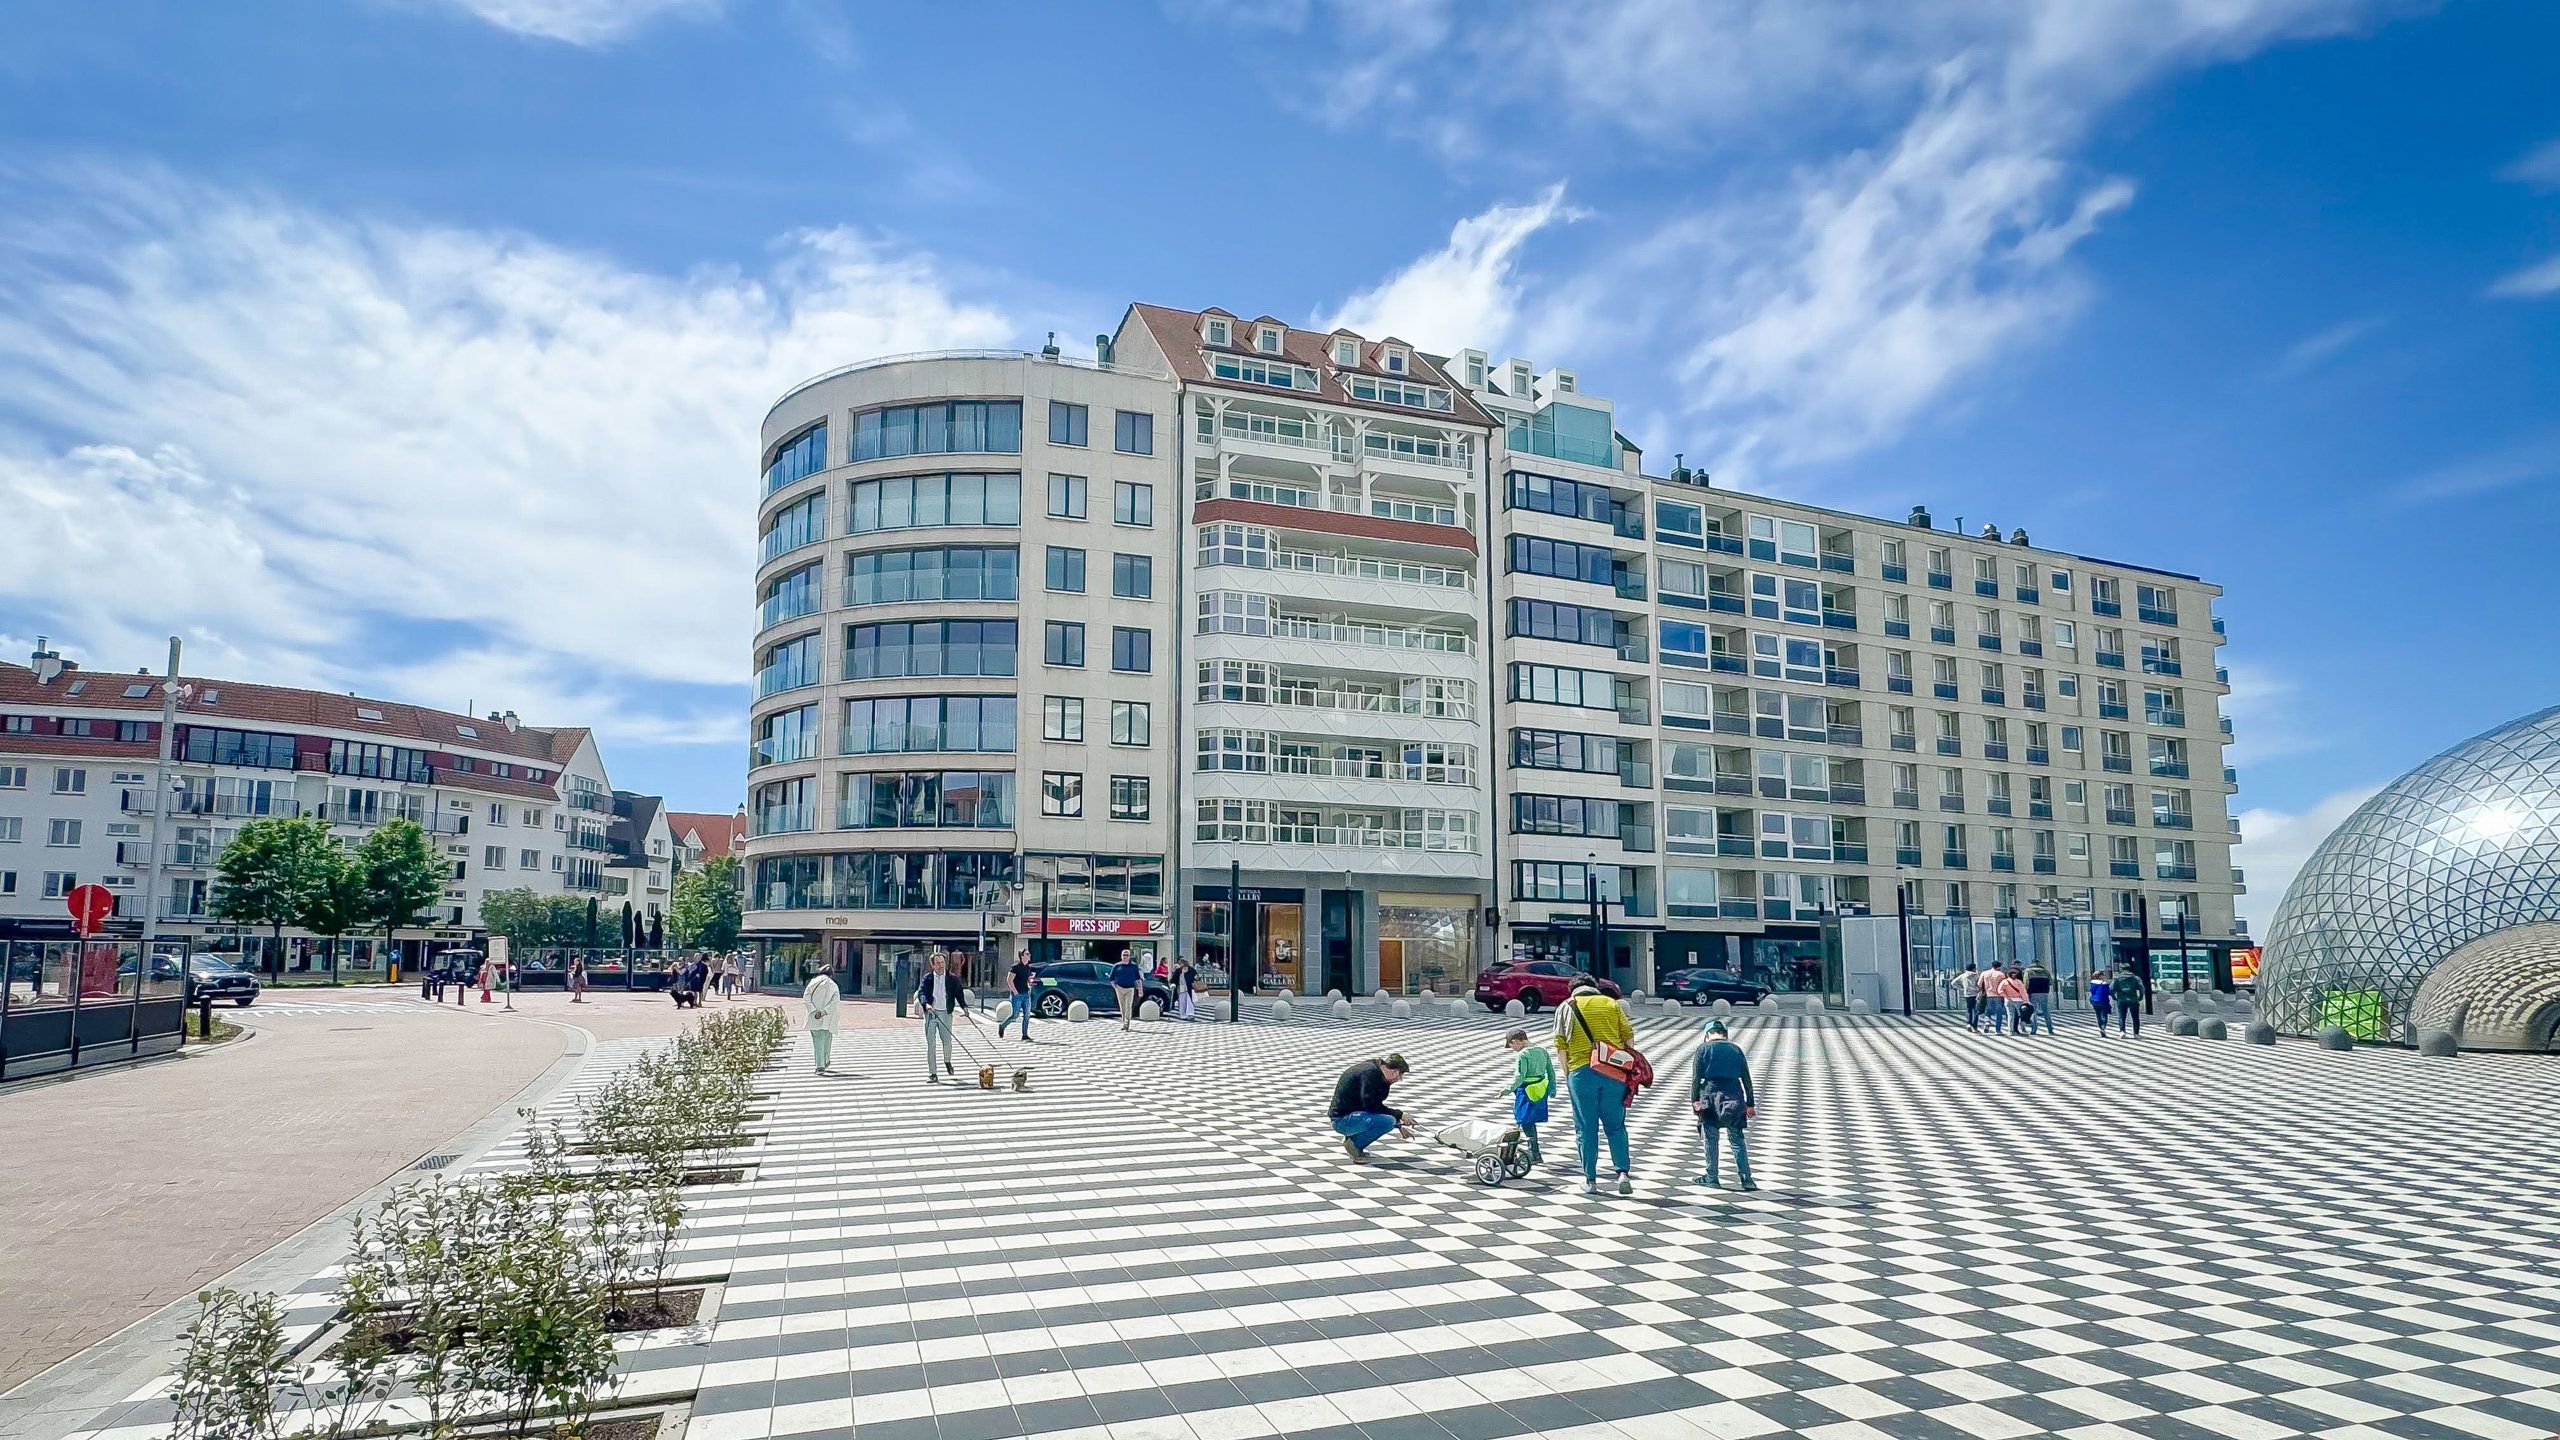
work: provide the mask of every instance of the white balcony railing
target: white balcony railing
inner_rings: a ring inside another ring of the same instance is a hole
[[[1474,642],[1466,635],[1355,622],[1329,621],[1283,616],[1272,621],[1271,633],[1276,637],[1327,642],[1399,650],[1463,654],[1474,654]]]
[[[1458,721],[1472,721],[1474,713],[1471,701],[1426,697],[1409,697],[1357,692],[1313,689],[1274,689],[1268,699],[1212,700],[1203,703],[1234,703],[1380,714],[1392,714]]]
[[[1272,552],[1270,568],[1388,582],[1464,590],[1473,588],[1469,572],[1437,565],[1299,550],[1279,549]]]

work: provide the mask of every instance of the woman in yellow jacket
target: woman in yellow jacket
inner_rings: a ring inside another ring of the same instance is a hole
[[[1567,1074],[1566,1090],[1570,1099],[1587,1195],[1600,1193],[1597,1165],[1599,1138],[1605,1130],[1619,1195],[1632,1194],[1625,1110],[1628,1096],[1624,1081],[1601,1073],[1590,1065],[1594,1041],[1624,1048],[1632,1048],[1632,1024],[1622,1005],[1587,982],[1576,986],[1570,998],[1557,1009],[1552,1041]]]

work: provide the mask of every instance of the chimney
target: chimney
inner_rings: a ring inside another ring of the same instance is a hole
[[[1059,360],[1061,352],[1057,344],[1054,331],[1049,331],[1046,342],[1040,353],[1042,359],[1050,361]]]
[[[1932,528],[1932,519],[1927,509],[1920,505],[1914,505],[1905,524],[1915,528],[1927,529]]]
[[[1999,530],[1996,524],[1986,523],[1980,531],[1980,538],[1996,542],[2001,538]]]
[[[2009,544],[2022,547],[2030,545],[2028,533],[2021,528],[2012,530]]]
[[[30,660],[30,666],[38,685],[48,685],[68,668],[57,652],[48,649],[48,637],[38,636]]]
[[[1096,357],[1099,362],[1107,365],[1113,363],[1113,345],[1111,337],[1107,334],[1097,334],[1095,338],[1096,344]]]
[[[517,713],[511,710],[503,711],[502,722],[507,730],[512,733],[520,729],[520,722]]]

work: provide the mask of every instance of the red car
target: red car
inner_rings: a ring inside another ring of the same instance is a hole
[[[1500,965],[1481,974],[1474,993],[1478,1001],[1499,1012],[1511,999],[1518,998],[1526,1011],[1533,1012],[1563,1003],[1577,983],[1593,982],[1593,977],[1577,967],[1557,961],[1544,960]]]

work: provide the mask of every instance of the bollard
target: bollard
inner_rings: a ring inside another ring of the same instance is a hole
[[[2203,1039],[2220,1041],[2228,1038],[2228,1025],[2221,1017],[2207,1017],[2198,1022],[2198,1035]]]
[[[2450,1057],[2458,1054],[2459,1044],[2456,1034],[2449,1030],[2432,1029],[2420,1032],[2416,1046],[2419,1055],[2430,1057]]]
[[[2246,1028],[2245,1038],[2249,1044],[2273,1047],[2278,1041],[2278,1032],[2271,1023],[2261,1020],[2252,1023]]]
[[[1503,1008],[1503,1012],[1506,1016],[1517,1017],[1525,1015],[1526,1011],[1522,1001],[1515,997],[1507,1002]]]
[[[1295,1007],[1284,991],[1281,997],[1275,1001],[1271,1011],[1271,1017],[1275,1022],[1287,1023],[1293,1019]]]
[[[2335,1025],[2330,1025],[2320,1030],[2318,1039],[2324,1048],[2334,1051],[2349,1051],[2354,1048],[2355,1042],[2351,1034],[2342,1027]]]
[[[1070,1002],[1065,1016],[1069,1022],[1081,1024],[1089,1020],[1091,1016],[1090,1006],[1084,1001],[1080,999]]]
[[[1410,1000],[1399,998],[1391,1002],[1390,1011],[1392,1018],[1401,1019],[1410,1018],[1413,1013],[1413,1005]]]
[[[1353,1012],[1352,1004],[1348,999],[1338,998],[1332,1002],[1332,1010],[1336,1018],[1346,1019],[1350,1018]]]

